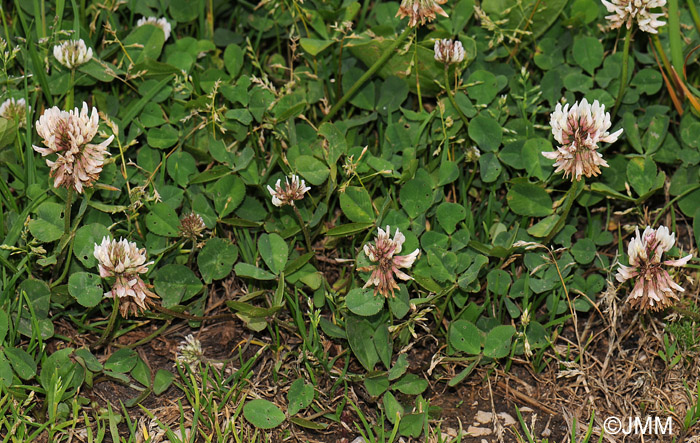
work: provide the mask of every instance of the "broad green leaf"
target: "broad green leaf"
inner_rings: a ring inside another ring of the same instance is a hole
[[[36,375],[37,365],[31,356],[23,349],[12,347],[4,347],[4,353],[18,377],[24,380],[28,380],[32,378]]]
[[[415,178],[406,182],[404,186],[400,188],[399,194],[402,207],[411,218],[415,218],[429,209],[433,202],[433,192],[431,184],[421,178]]]
[[[56,241],[63,235],[65,211],[64,205],[51,202],[45,202],[39,206],[36,212],[36,218],[32,219],[28,225],[30,233],[39,241],[45,243]]]
[[[496,359],[505,357],[509,354],[512,338],[515,333],[515,328],[510,325],[500,325],[492,329],[487,335],[485,340],[483,352],[485,356]]]
[[[157,395],[159,395],[166,391],[171,385],[174,380],[174,375],[169,371],[163,369],[159,369],[156,373],[154,377],[153,384],[153,392]]]
[[[198,268],[203,279],[208,284],[215,280],[219,280],[229,275],[238,256],[238,247],[226,240],[221,238],[213,238],[208,240],[204,247],[198,255],[197,260]]]
[[[637,157],[630,159],[627,165],[627,180],[638,195],[643,196],[649,192],[655,184],[657,177],[657,167],[653,160],[649,156],[645,159]]]
[[[272,280],[276,278],[274,274],[259,268],[253,265],[245,263],[237,263],[234,268],[235,272],[238,276],[251,278],[259,280]]]
[[[595,37],[582,37],[575,40],[572,52],[575,62],[590,74],[593,74],[596,68],[600,66],[603,62],[604,48],[600,40]]]
[[[330,229],[325,235],[330,236],[344,237],[361,232],[373,226],[373,223],[347,223]]]
[[[404,394],[409,395],[416,395],[420,394],[426,390],[428,386],[428,382],[424,379],[419,377],[415,374],[409,373],[399,380],[392,385],[392,389],[396,390]]]
[[[167,161],[167,171],[169,175],[177,185],[184,187],[188,184],[189,178],[197,172],[196,163],[194,157],[190,154],[181,150],[179,150],[170,155]]]
[[[305,383],[301,378],[294,381],[291,385],[287,394],[288,404],[288,415],[291,416],[296,414],[300,411],[307,408],[313,401],[314,397],[314,385]]]
[[[69,277],[68,284],[69,293],[83,306],[88,307],[94,307],[101,301],[104,296],[104,292],[99,275],[85,272],[75,272]]]
[[[156,59],[160,56],[165,40],[165,36],[163,30],[152,24],[135,27],[123,40],[123,44],[132,61],[135,63],[143,62],[147,59]]]
[[[347,338],[352,351],[366,370],[371,371],[379,360],[379,358],[373,342],[374,329],[368,321],[354,316],[347,316],[346,321]]]
[[[307,155],[299,155],[296,159],[294,164],[299,174],[311,184],[317,186],[322,185],[328,177],[329,173],[329,168],[319,160],[314,157]]]
[[[104,369],[118,373],[127,373],[134,368],[139,358],[137,353],[133,350],[128,348],[121,348],[113,353],[107,360],[104,365]]]
[[[346,295],[346,304],[349,310],[354,313],[361,316],[370,316],[379,312],[384,305],[385,298],[380,295],[375,295],[373,289],[369,288],[365,289],[359,288],[354,288]]]
[[[224,61],[224,66],[231,76],[232,80],[236,78],[240,72],[243,66],[244,60],[244,53],[242,49],[238,45],[234,44],[229,44],[224,51],[223,59]]]
[[[455,349],[462,352],[473,355],[478,355],[481,351],[482,336],[480,331],[474,324],[466,320],[459,319],[450,323],[448,335],[448,343]]]
[[[502,170],[502,166],[499,160],[494,153],[488,152],[479,157],[479,165],[481,178],[485,183],[489,183],[493,182],[497,179],[500,174]]]
[[[172,147],[177,143],[179,136],[178,130],[174,127],[168,124],[162,126],[149,129],[147,132],[147,141],[150,147],[161,149],[166,149]]]
[[[534,217],[543,217],[552,214],[552,200],[548,193],[541,187],[524,182],[513,184],[508,192],[507,197],[508,205],[516,214]]]
[[[470,122],[468,129],[469,137],[477,144],[478,148],[485,152],[496,152],[501,143],[502,137],[502,132],[501,127],[497,121],[490,117],[482,113],[473,118]]]
[[[348,148],[346,139],[342,132],[332,123],[328,122],[321,125],[319,132],[328,142],[328,164],[332,165],[336,164],[341,155],[346,154]]]
[[[550,161],[543,156],[541,152],[547,152],[552,151],[552,144],[546,139],[539,137],[528,139],[523,146],[521,154],[522,162],[529,176],[533,176],[537,178],[541,181],[545,181],[553,169]]]
[[[584,238],[579,240],[573,245],[571,249],[571,253],[577,262],[581,264],[588,264],[592,262],[595,257],[597,250],[596,246],[593,240],[589,238]]]
[[[370,197],[365,188],[351,186],[346,188],[345,192],[340,194],[340,207],[347,218],[351,221],[357,223],[372,223],[375,218]]]
[[[154,273],[153,277],[154,287],[156,292],[162,299],[162,305],[167,308],[180,304],[188,300],[198,293],[203,287],[202,283],[192,270],[184,265],[171,263],[160,268]]]
[[[246,190],[244,182],[237,175],[228,175],[219,179],[209,188],[212,194],[212,199],[214,202],[216,210],[220,218],[224,218],[235,210],[243,201],[246,194]]]
[[[487,275],[487,289],[492,293],[496,295],[502,296],[507,294],[508,289],[512,283],[510,275],[506,271],[499,269],[492,269]]]
[[[168,205],[164,203],[157,203],[151,207],[151,211],[146,214],[146,225],[149,230],[155,234],[167,237],[178,237],[180,221],[174,210]]]
[[[441,227],[449,234],[451,234],[455,231],[457,224],[466,218],[467,212],[464,206],[456,203],[444,202],[438,206],[436,214]]]
[[[303,50],[312,56],[316,56],[332,44],[334,42],[331,40],[325,40],[309,38],[300,38],[300,44]]]
[[[193,2],[189,0],[170,0],[169,5],[169,12],[173,19],[180,23],[186,23],[195,20],[199,15],[199,5],[197,2]]]
[[[285,240],[277,234],[272,233],[270,234],[261,234],[258,240],[258,250],[263,260],[274,274],[279,274],[284,270],[287,263],[289,251],[288,246]]]
[[[268,400],[260,399],[256,399],[247,402],[243,408],[243,415],[245,419],[259,429],[271,429],[280,425],[285,419],[284,413],[274,404]]]

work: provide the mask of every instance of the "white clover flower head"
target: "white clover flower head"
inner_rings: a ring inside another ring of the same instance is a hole
[[[457,40],[441,39],[435,40],[434,49],[434,57],[436,61],[441,62],[447,65],[461,62],[464,60],[465,52],[461,41]]]
[[[390,294],[393,298],[395,289],[400,289],[394,278],[394,276],[405,281],[412,280],[412,278],[398,268],[410,268],[413,264],[420,253],[419,248],[409,254],[401,256],[397,255],[402,251],[402,246],[405,241],[405,236],[396,228],[393,240],[391,237],[391,229],[388,225],[385,231],[378,227],[378,235],[375,239],[375,244],[365,244],[363,248],[365,254],[374,265],[366,267],[358,268],[358,270],[365,272],[371,272],[370,278],[363,287],[375,286],[375,294],[379,293],[386,297]]]
[[[273,205],[280,207],[286,205],[290,205],[294,206],[294,201],[303,199],[305,193],[311,189],[311,188],[307,186],[304,180],[299,178],[297,175],[291,175],[285,179],[285,183],[282,187],[281,179],[277,179],[274,190],[269,184],[267,187],[268,191],[271,195]]]
[[[54,46],[53,51],[54,56],[61,64],[70,69],[73,69],[88,62],[92,57],[93,53],[92,48],[88,48],[83,40],[79,39],[80,40],[67,40],[58,45]]]
[[[9,98],[0,105],[0,117],[13,121],[17,121],[18,127],[26,127],[26,116],[28,111],[31,112],[31,105],[27,110],[26,100],[22,98],[17,100],[13,98]]]
[[[665,17],[665,13],[654,13],[650,12],[651,9],[664,7],[667,0],[601,0],[603,4],[611,15],[605,16],[613,30],[619,28],[624,24],[628,30],[635,21],[641,30],[645,32],[654,34],[658,33],[658,28],[667,23],[658,19]]]
[[[53,107],[45,111],[36,123],[36,129],[46,148],[33,146],[34,150],[45,156],[57,153],[57,159],[53,161],[47,159],[46,163],[50,169],[50,174],[54,179],[54,187],[62,186],[75,189],[78,193],[82,193],[85,187],[90,187],[98,179],[104,163],[105,156],[109,155],[107,148],[115,136],[111,136],[100,144],[96,145],[90,143],[98,131],[99,119],[97,109],[93,107],[90,115],[88,105],[84,102],[82,109],[76,108],[69,112],[61,110],[57,107]]]
[[[561,144],[556,151],[541,153],[547,158],[555,160],[556,173],[563,172],[565,178],[570,175],[572,180],[580,181],[582,176],[591,177],[601,173],[600,168],[609,166],[597,150],[599,142],[614,143],[623,131],[622,129],[612,133],[607,132],[611,126],[610,114],[605,112],[605,107],[596,100],[590,105],[585,98],[580,103],[576,102],[571,108],[567,103],[563,108],[559,102],[551,116],[550,122],[554,138]]]
[[[668,228],[661,225],[657,230],[647,226],[641,236],[637,227],[635,237],[630,241],[628,246],[629,266],[619,265],[616,280],[623,284],[626,280],[636,278],[636,283],[627,300],[634,307],[646,310],[658,311],[671,305],[673,301],[679,299],[675,291],[684,292],[683,288],[673,281],[673,280],[663,266],[681,267],[688,263],[693,255],[688,255],[680,259],[661,261],[663,253],[669,251],[675,243],[675,234],[670,234]]]
[[[413,27],[417,26],[418,22],[422,25],[435,19],[437,14],[448,17],[447,13],[443,9],[440,5],[445,4],[447,0],[402,0],[402,1],[396,16],[402,18],[409,17],[409,21],[408,26]]]
[[[125,239],[116,240],[104,237],[101,244],[95,243],[93,254],[98,261],[99,274],[103,278],[115,278],[112,289],[103,295],[107,298],[120,297],[120,311],[123,317],[128,317],[130,313],[136,314],[147,309],[148,305],[152,304],[152,299],[157,297],[142,280],[139,274],[147,273],[149,265],[155,262],[146,262],[146,250],[138,248],[136,244]]]
[[[189,365],[201,361],[204,355],[200,341],[190,334],[185,337],[185,341],[179,346],[176,358],[177,362]]]
[[[163,17],[159,18],[151,16],[152,17],[143,17],[137,21],[136,27],[148,24],[153,25],[163,30],[165,37],[165,42],[170,38],[172,28],[170,23]]]

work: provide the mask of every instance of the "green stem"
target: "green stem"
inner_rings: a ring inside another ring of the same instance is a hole
[[[70,86],[68,95],[66,101],[66,107],[68,110],[72,110],[74,105],[74,98],[75,76],[75,69],[71,69],[70,78]]]
[[[419,109],[418,112],[422,112],[423,110],[421,88],[420,90],[419,71],[418,66],[417,43],[418,38],[417,31],[417,25],[414,29],[414,61],[413,66],[415,70],[416,78],[416,86],[419,105]]]
[[[671,65],[661,44],[658,34],[652,34],[651,38],[654,46],[668,74],[671,81],[673,81]]]
[[[328,122],[337,112],[362,86],[395,52],[396,48],[406,39],[412,28],[407,26],[402,33],[397,38],[392,45],[388,47],[377,61],[355,82],[344,96],[333,106],[329,112],[323,119],[321,123]]]
[[[700,34],[700,16],[695,5],[695,0],[687,0],[688,8],[698,33]]]
[[[109,321],[102,335],[98,341],[90,349],[96,349],[102,346],[110,337],[114,327],[119,309],[119,297],[113,294],[113,303],[112,312],[110,316]]]
[[[678,0],[668,0],[668,31],[672,65],[680,77],[682,75],[684,62],[683,57],[683,52],[681,39],[682,33],[681,35]]]
[[[449,75],[448,73],[449,69],[449,65],[445,63],[444,70],[445,89],[449,99],[452,105],[456,110],[464,124],[466,132],[468,128],[469,123],[467,117],[463,113],[457,104],[450,86],[449,81]]]
[[[313,253],[312,244],[310,240],[310,237],[305,223],[298,209],[295,205],[291,205],[297,217],[301,227],[304,236],[308,251],[309,252]]]
[[[574,180],[571,187],[567,193],[566,198],[565,205],[563,210],[559,218],[551,232],[550,232],[542,243],[547,246],[549,243],[562,227],[565,222],[580,188],[583,186],[582,180]]]
[[[71,238],[68,251],[65,257],[65,263],[64,268],[61,274],[58,279],[51,283],[50,287],[53,288],[57,286],[64,280],[67,275],[71,263],[74,245]]]
[[[69,235],[70,231],[71,218],[72,200],[74,189],[70,186],[67,191],[66,201],[64,215],[64,234],[66,237]]]
[[[627,85],[628,73],[629,55],[631,36],[632,32],[632,28],[628,28],[626,32],[626,36],[625,36],[623,53],[622,70],[620,81],[620,86],[617,98],[612,112],[611,121],[615,116],[622,101],[625,91]]]

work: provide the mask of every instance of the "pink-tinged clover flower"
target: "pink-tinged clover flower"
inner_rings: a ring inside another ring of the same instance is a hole
[[[402,0],[401,4],[396,16],[402,18],[409,17],[409,21],[408,26],[415,27],[420,20],[421,25],[422,25],[435,19],[437,14],[448,17],[447,13],[443,9],[440,5],[445,4],[447,0]]]
[[[50,176],[54,178],[54,187],[74,188],[78,193],[82,193],[84,188],[89,187],[97,180],[103,167],[105,156],[109,155],[107,148],[115,136],[111,136],[101,143],[95,145],[90,143],[97,133],[99,124],[99,118],[97,109],[93,107],[90,115],[87,103],[83,103],[82,109],[76,108],[69,112],[61,110],[55,106],[46,110],[36,123],[36,130],[46,148],[33,146],[34,150],[45,156],[57,153],[57,158],[53,161],[47,159],[46,162],[50,169]]]
[[[137,315],[153,303],[152,299],[157,298],[156,294],[150,291],[148,285],[141,279],[140,274],[148,272],[148,266],[155,262],[146,262],[146,250],[138,248],[136,244],[125,239],[116,240],[104,237],[101,244],[94,244],[94,256],[98,261],[99,274],[103,278],[115,277],[112,289],[103,295],[107,298],[120,297],[120,312],[125,319],[131,314]]]
[[[601,0],[603,4],[611,14],[605,17],[610,23],[612,29],[620,28],[624,24],[629,30],[635,20],[641,31],[654,34],[658,33],[658,28],[666,24],[665,22],[658,20],[666,15],[663,13],[653,13],[649,11],[654,8],[661,8],[666,4],[666,0],[610,0],[612,1]]]
[[[571,175],[573,181],[580,181],[582,175],[587,177],[596,176],[601,173],[600,167],[605,167],[609,166],[597,150],[599,142],[614,143],[624,130],[620,129],[612,134],[607,131],[611,128],[610,114],[605,112],[605,107],[596,100],[590,105],[585,98],[580,103],[576,102],[573,106],[557,104],[555,110],[551,115],[550,123],[554,137],[561,145],[554,152],[542,152],[543,156],[556,161],[554,165],[557,173],[563,172],[565,178]]]
[[[620,265],[615,278],[622,283],[629,279],[637,279],[634,287],[628,298],[628,302],[634,307],[656,311],[663,309],[671,305],[678,297],[675,291],[684,292],[683,288],[673,281],[673,280],[663,266],[683,266],[688,263],[692,256],[691,254],[679,259],[662,261],[662,255],[673,247],[675,240],[675,234],[669,234],[668,228],[662,225],[658,229],[646,228],[640,237],[638,228],[634,237],[628,244],[629,266]]]
[[[394,279],[395,276],[404,281],[413,280],[411,277],[399,269],[402,268],[408,269],[413,265],[420,252],[418,248],[409,254],[401,256],[397,255],[402,251],[402,246],[405,241],[405,236],[396,228],[395,234],[393,240],[390,236],[390,226],[387,226],[385,231],[380,228],[378,230],[378,235],[375,239],[375,245],[369,244],[364,245],[364,253],[373,264],[366,267],[358,268],[358,270],[365,272],[371,272],[370,278],[363,287],[375,286],[375,294],[379,293],[386,297],[390,294],[394,297],[394,290],[400,288]]]
[[[304,180],[299,178],[297,175],[292,175],[284,180],[286,185],[282,186],[281,179],[277,179],[274,190],[269,184],[267,188],[272,198],[272,203],[276,206],[280,207],[284,205],[289,205],[294,206],[294,201],[303,199],[305,193],[311,189],[311,188],[307,186]]]

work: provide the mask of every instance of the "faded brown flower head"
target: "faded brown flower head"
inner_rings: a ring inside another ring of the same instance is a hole
[[[636,278],[636,283],[627,300],[634,307],[644,310],[658,311],[671,305],[678,297],[675,291],[684,292],[683,288],[673,281],[673,280],[663,266],[685,266],[693,256],[688,255],[680,259],[661,261],[663,253],[669,251],[675,243],[675,234],[669,234],[668,228],[661,225],[658,229],[646,228],[641,236],[637,228],[635,237],[628,244],[628,253],[630,266],[620,265],[615,278],[622,283],[629,279]]]
[[[402,2],[396,16],[402,18],[409,17],[409,21],[408,26],[415,27],[420,20],[420,25],[424,25],[426,21],[430,22],[435,19],[437,14],[448,17],[447,13],[443,9],[440,5],[445,4],[447,0],[402,0]]]
[[[559,102],[551,116],[550,122],[554,138],[562,145],[552,152],[542,152],[543,156],[557,161],[553,165],[558,168],[554,172],[563,172],[565,178],[570,175],[572,180],[580,181],[582,176],[591,177],[601,173],[600,167],[605,167],[609,166],[597,150],[599,142],[614,143],[623,131],[622,129],[611,134],[607,131],[611,127],[610,114],[605,112],[605,107],[596,100],[590,105],[585,98],[580,103],[576,102],[570,109],[567,103],[563,108]]]
[[[183,236],[191,240],[195,240],[201,237],[203,232],[206,227],[202,218],[199,214],[192,212],[181,219],[179,230]]]
[[[101,278],[114,277],[115,281],[111,290],[103,294],[107,298],[119,297],[120,301],[119,309],[122,316],[126,319],[130,314],[138,315],[152,304],[157,295],[150,291],[149,286],[141,278],[139,274],[146,273],[153,262],[146,262],[146,250],[138,248],[136,244],[125,239],[116,240],[104,237],[101,244],[94,244],[94,256],[98,261],[98,266]]]
[[[13,98],[9,98],[0,105],[0,117],[13,121],[17,121],[18,128],[26,126],[27,105],[24,98],[17,100]],[[28,110],[31,111],[31,105]]]
[[[87,104],[83,103],[82,110],[76,108],[69,112],[60,110],[57,106],[46,110],[36,123],[36,129],[46,148],[33,146],[34,150],[45,156],[52,154],[57,154],[56,161],[45,160],[50,169],[50,174],[54,179],[54,187],[74,188],[78,193],[82,193],[84,188],[89,187],[98,179],[104,163],[105,156],[109,155],[107,148],[115,136],[111,136],[101,143],[97,145],[90,143],[97,133],[99,124],[99,117],[96,108],[92,108],[92,113],[88,116],[89,110]]]
[[[276,206],[280,207],[284,205],[290,205],[294,206],[294,201],[303,199],[305,193],[312,188],[307,187],[305,181],[296,175],[292,175],[285,179],[285,185],[281,186],[281,179],[277,179],[274,190],[269,184],[267,188],[272,198],[272,203]]]
[[[401,252],[405,237],[397,227],[393,239],[390,238],[390,226],[387,226],[385,231],[380,228],[378,230],[378,235],[375,239],[375,245],[369,244],[364,245],[364,251],[366,255],[374,264],[367,267],[358,268],[358,270],[365,272],[371,272],[370,278],[363,287],[375,286],[375,294],[379,293],[386,297],[390,294],[393,298],[395,289],[399,289],[398,285],[394,279],[394,275],[403,281],[412,280],[412,278],[398,268],[410,268],[420,253],[419,248],[407,255],[400,256],[396,254]]]
[[[650,12],[651,9],[664,7],[666,0],[610,0],[612,1],[601,0],[603,4],[611,14],[605,17],[610,23],[612,29],[617,29],[624,25],[629,29],[635,21],[643,32],[657,34],[659,28],[667,23],[658,19],[664,17],[665,13],[654,13]]]

